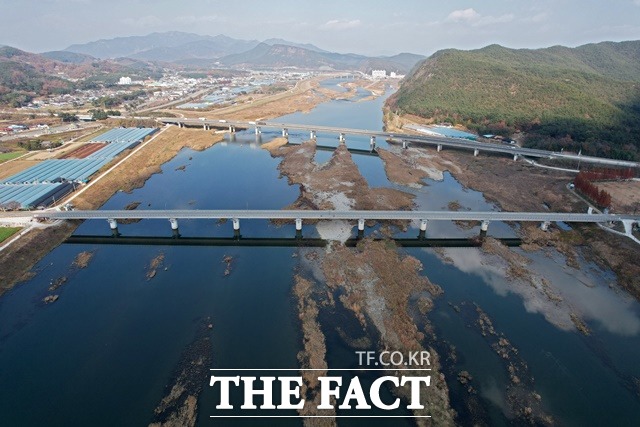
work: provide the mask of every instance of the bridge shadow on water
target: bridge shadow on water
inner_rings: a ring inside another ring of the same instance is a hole
[[[240,246],[263,247],[324,247],[330,242],[324,239],[299,237],[289,238],[224,237],[190,237],[176,236],[172,237],[152,236],[121,236],[77,235],[68,238],[64,243],[77,244],[130,245],[187,246]],[[478,237],[472,238],[401,238],[391,239],[400,247],[479,247],[482,243],[482,239]],[[504,245],[512,247],[521,245],[521,238],[498,238]],[[349,247],[355,247],[362,238],[350,238],[344,244]]]

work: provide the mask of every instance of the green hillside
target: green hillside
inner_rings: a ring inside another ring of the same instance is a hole
[[[438,120],[461,123],[481,133],[511,134],[519,129],[526,132],[526,146],[558,150],[562,148],[576,151],[582,149],[583,153],[625,159],[640,159],[640,41],[631,42],[590,44],[576,48],[556,47],[534,50],[516,50],[493,45],[474,51],[447,50],[438,52],[414,68],[397,93],[389,99],[388,104],[393,110]]]

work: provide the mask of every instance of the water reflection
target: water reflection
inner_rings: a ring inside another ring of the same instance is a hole
[[[535,271],[544,271],[544,275],[555,287],[563,298],[572,309],[586,319],[594,320],[603,328],[611,333],[623,336],[637,336],[640,332],[640,304],[628,295],[615,289],[615,277],[600,270],[583,259],[579,260],[582,267],[578,270],[564,265],[564,258],[559,254],[547,254],[535,253],[528,256],[533,261],[531,268]]]
[[[583,268],[578,270],[562,265],[564,261],[561,255],[548,256],[541,253],[525,254],[532,262],[528,267],[534,275],[534,284],[507,277],[507,265],[494,257],[477,250],[471,250],[447,248],[442,250],[445,258],[461,271],[477,276],[497,294],[503,297],[511,293],[521,296],[525,308],[529,313],[541,313],[547,321],[563,330],[571,330],[575,329],[570,316],[572,312],[585,320],[596,321],[602,328],[611,333],[624,336],[636,336],[640,331],[640,305],[627,295],[610,288],[605,278],[596,271],[590,270],[588,264],[582,260]],[[552,300],[541,286],[543,277],[547,282],[550,292],[560,297]]]

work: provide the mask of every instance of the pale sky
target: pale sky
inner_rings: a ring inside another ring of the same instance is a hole
[[[631,40],[640,40],[640,0],[460,0],[446,1],[416,0],[242,0],[238,1],[206,0],[0,0],[0,43],[33,52],[64,49],[72,44],[122,36],[143,35],[153,32],[182,31],[208,35],[224,34],[236,38],[264,40],[270,38],[282,38],[299,43],[312,43],[323,49],[344,53],[350,52],[370,55],[393,54],[405,51],[427,55],[444,48],[472,49],[495,43],[514,48],[532,48],[556,45],[575,46],[591,42]]]

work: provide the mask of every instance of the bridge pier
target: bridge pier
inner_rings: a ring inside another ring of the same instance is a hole
[[[296,218],[295,222],[296,234],[296,238],[302,238],[302,219],[300,218]]]
[[[633,234],[633,227],[634,221],[632,220],[623,220],[621,221],[624,227],[625,233],[628,236],[632,236]]]
[[[370,141],[370,149],[371,151],[375,150],[376,146],[376,138],[375,136],[371,136]]]
[[[408,142],[406,140],[402,140],[402,147],[403,149],[407,149],[408,147]]]
[[[289,135],[288,130],[287,128],[283,128],[282,131],[282,137],[287,138],[288,138]]]
[[[238,239],[241,237],[240,232],[240,222],[238,218],[233,218],[232,220],[234,233],[234,237]]]
[[[483,220],[481,224],[480,231],[480,237],[483,241],[487,234],[489,225],[490,222],[487,220]]]
[[[261,133],[261,128],[258,126],[256,126],[255,129],[255,133],[256,135],[260,135],[262,132]]]
[[[343,144],[346,142],[346,138],[344,133],[340,133],[339,136],[339,141],[342,145]]]
[[[479,154],[479,149],[474,149],[474,157],[477,157]]]
[[[517,161],[519,159],[519,155],[518,154],[514,154],[513,159],[515,161]]]
[[[110,219],[106,220],[108,221],[113,236],[116,237],[120,235],[118,229],[118,224],[116,219]]]
[[[185,125],[181,122],[178,122],[178,126],[179,128],[183,128],[184,126]]]
[[[316,131],[315,130],[311,130],[310,133],[310,138],[311,140],[315,140],[317,138],[316,133]]]
[[[545,221],[541,223],[540,228],[543,231],[548,231],[551,224],[551,222],[549,221]]]
[[[236,131],[235,126],[231,125],[229,125],[229,133],[235,133]]]
[[[420,230],[418,238],[422,240],[423,239],[426,237],[426,233],[428,222],[428,220],[420,220]]]
[[[358,219],[358,239],[360,239],[364,237],[365,221],[364,219]]]
[[[437,147],[437,152],[443,151],[442,150],[442,146],[443,148],[442,144],[438,144]]]
[[[169,220],[173,235],[173,237],[177,237],[181,236],[179,234],[178,223],[177,219],[173,218],[169,218]]]

